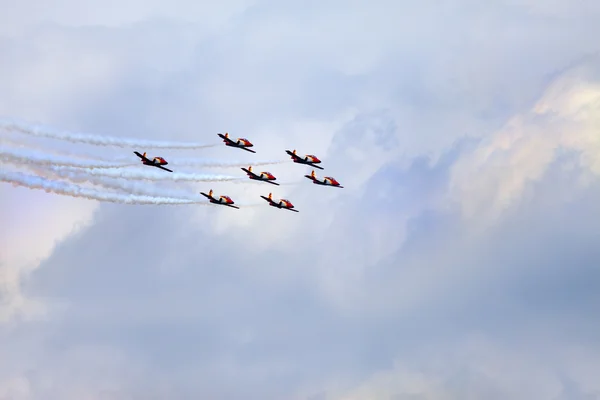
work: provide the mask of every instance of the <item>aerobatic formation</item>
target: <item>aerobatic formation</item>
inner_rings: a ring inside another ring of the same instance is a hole
[[[0,148],[0,159],[3,164],[24,167],[34,173],[33,175],[17,171],[9,171],[4,165],[0,173],[0,181],[26,187],[64,195],[125,204],[192,204],[221,205],[236,209],[243,209],[226,194],[215,195],[211,187],[208,192],[199,192],[205,199],[179,191],[174,191],[164,184],[145,187],[121,181],[132,181],[221,182],[230,181],[243,183],[248,181],[263,182],[278,186],[276,175],[266,171],[253,171],[253,167],[246,162],[236,162],[210,161],[197,158],[188,160],[183,159],[174,161],[170,164],[165,158],[157,155],[148,157],[146,150],[142,154],[137,149],[132,152],[140,159],[135,161],[125,156],[110,160],[100,160],[89,155],[76,155],[70,152],[59,155],[50,154],[47,150],[40,153],[28,149],[29,143],[11,141],[19,148]],[[99,146],[107,146],[170,149],[197,149],[213,147],[217,144],[188,143],[161,141],[137,141],[133,139],[65,132],[47,128],[0,120],[0,130],[7,132]],[[175,171],[178,166],[231,167],[239,166],[248,180],[237,176],[202,174]],[[295,149],[285,151],[294,163],[300,164],[323,170],[322,161],[314,155],[298,155]],[[218,135],[226,146],[254,153],[254,144],[245,138],[232,139],[228,133]],[[295,212],[299,212],[290,200],[273,198],[273,192],[260,196],[271,207]],[[303,175],[317,185],[343,188],[335,178],[328,176],[318,177],[313,169],[309,175]],[[143,170],[138,171],[125,169],[140,164],[168,172]],[[276,164],[284,161],[257,161],[253,166]],[[2,143],[11,143],[10,139],[2,137]],[[108,191],[118,189],[121,193]]]

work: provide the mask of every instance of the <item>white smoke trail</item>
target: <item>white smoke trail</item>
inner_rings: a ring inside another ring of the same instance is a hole
[[[171,173],[164,171],[154,171],[103,169],[94,169],[92,170],[87,170],[86,173],[93,176],[102,176],[112,178],[120,178],[128,180],[138,180],[159,181],[163,180],[170,181],[207,182],[213,182],[236,181],[244,178],[222,175],[210,175],[190,173],[183,173],[175,172]],[[79,171],[71,167],[59,167],[55,166],[49,168],[61,176],[68,177],[70,172]]]
[[[131,147],[174,149],[199,149],[218,146],[218,144],[207,144],[184,142],[156,141],[114,137],[97,135],[85,133],[60,131],[52,128],[8,120],[0,120],[0,128],[10,132],[14,132],[48,138],[54,139],[65,140],[75,143],[82,143],[101,146]]]
[[[38,143],[33,143],[13,140],[12,138],[0,138],[0,144],[5,148],[13,148],[35,150],[44,154],[52,154],[60,156],[81,159],[90,159],[98,161],[106,161],[106,157],[102,157],[97,154],[83,152],[79,150],[75,153],[72,151],[43,146]],[[137,157],[111,154],[110,162],[121,163],[129,162],[137,159]]]
[[[85,178],[83,174],[78,177],[71,177],[70,180],[75,180],[79,179],[110,189],[121,190],[133,194],[151,196],[165,196],[193,201],[194,203],[208,206],[212,205],[205,197],[201,197],[198,190],[194,193],[185,192],[163,187],[157,187],[157,188],[139,185],[139,182],[121,182],[105,178],[95,177],[91,181],[89,176]],[[245,208],[258,206],[263,204],[256,202],[252,203],[236,201],[235,205],[240,206]],[[208,192],[205,188],[203,191]]]
[[[17,172],[8,172],[2,171],[0,174],[0,181],[33,189],[40,189],[49,192],[70,196],[115,203],[145,205],[143,204],[166,205],[174,205],[197,204],[200,201],[172,198],[131,195],[127,195],[116,193],[105,193],[90,189],[80,187],[62,182],[47,180],[37,176],[29,175]]]
[[[93,177],[81,172],[77,173],[74,171],[68,173],[64,171],[58,172],[34,167],[30,169],[36,173],[50,179],[63,178],[75,183],[87,183],[96,186],[100,186],[109,189],[119,190],[134,194],[147,196],[176,198],[194,201],[195,204],[211,206],[212,204],[203,197],[199,199],[199,192],[192,193],[175,190],[161,186],[145,186],[139,182],[124,182],[102,177]],[[261,206],[263,203],[259,201],[252,202],[242,201],[236,201],[235,204],[244,208]],[[208,193],[208,188],[203,190]]]
[[[88,160],[77,160],[66,157],[56,156],[49,154],[34,153],[26,150],[8,150],[2,149],[0,152],[0,160],[14,163],[29,164],[33,164],[51,166],[55,165],[94,169],[95,168],[119,168],[129,166],[137,165],[140,164],[131,162],[127,163],[123,163]]]
[[[147,155],[148,159],[151,159],[156,156],[164,156],[172,167],[176,168],[180,166],[183,167],[191,166],[189,167],[226,168],[232,168],[239,167],[237,168],[252,166],[261,166],[281,164],[291,162],[290,160],[264,160],[248,162],[250,161],[229,161],[198,158],[187,158],[179,159],[168,157],[165,155],[157,154]],[[115,162],[125,162],[135,156],[130,157],[123,155],[115,155],[110,157],[111,163],[114,159]],[[87,158],[93,158],[98,159],[97,156],[86,155]]]
[[[91,166],[92,168],[103,163],[118,164],[124,166],[140,164],[130,160],[139,160],[135,155],[112,154],[108,157],[102,157],[96,154],[91,154],[77,150],[77,153],[51,148],[44,147],[34,144],[17,141],[7,138],[0,138],[0,145],[4,145],[8,144],[21,150],[26,149],[39,151],[48,157],[49,153],[67,158],[87,159],[97,161],[97,163]],[[263,160],[250,162],[246,161],[227,161],[198,158],[170,159],[169,157],[170,164],[174,166],[184,166],[214,168],[229,168],[255,166],[261,166],[281,164],[291,162],[290,160]],[[149,156],[150,159],[155,156],[161,156],[163,155],[157,154]],[[64,165],[69,166],[72,164],[55,164],[56,165]]]
[[[133,194],[140,195],[159,197],[163,196],[177,198],[194,201],[199,201],[199,196],[186,192],[164,187],[160,187],[146,186],[134,181],[132,182],[124,182],[107,178],[96,177],[92,184],[101,186],[108,189],[118,190]]]
[[[162,197],[179,198],[188,200],[198,200],[198,196],[190,193],[171,189],[163,186],[147,186],[140,182],[124,182],[120,180],[115,180],[110,178],[90,176],[84,172],[75,172],[65,173],[65,171],[59,172],[46,170],[42,171],[37,170],[36,173],[53,178],[65,178],[74,183],[86,183],[108,189],[123,191],[132,194],[157,197]]]

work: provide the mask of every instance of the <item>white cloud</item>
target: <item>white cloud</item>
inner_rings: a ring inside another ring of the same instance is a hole
[[[519,199],[529,183],[540,179],[554,160],[564,151],[575,151],[581,154],[581,163],[595,173],[600,173],[600,140],[597,133],[600,128],[600,81],[589,74],[597,69],[599,59],[593,59],[559,77],[547,90],[530,112],[512,118],[501,130],[487,138],[472,154],[464,156],[454,168],[452,185],[457,199],[462,203],[463,211],[467,217],[482,219],[493,217]]]

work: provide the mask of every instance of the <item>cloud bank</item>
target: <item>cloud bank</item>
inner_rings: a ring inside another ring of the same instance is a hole
[[[237,185],[230,182],[185,182],[181,185],[252,201],[268,193],[291,200],[301,213],[282,212],[264,204],[240,210],[206,206],[146,207],[101,203],[0,185],[0,297],[0,399],[305,399],[316,400],[379,399],[591,399],[600,397],[598,355],[600,192],[600,61],[597,42],[600,8],[584,2],[471,1],[406,3],[385,1],[367,3],[330,1],[302,3],[230,1],[211,6],[182,0],[167,5],[127,0],[120,7],[90,6],[83,13],[78,2],[64,0],[51,11],[28,12],[27,0],[1,17],[0,116],[77,132],[150,140],[218,144],[217,131],[251,139],[260,159],[282,159],[286,148],[323,159],[324,175],[336,177],[345,189],[321,188],[302,177],[311,169],[288,162],[267,167],[287,186]],[[99,148],[1,131],[2,143],[53,147],[56,151],[107,154],[130,150]],[[200,150],[158,149],[164,158],[256,159],[240,150],[217,146]]]

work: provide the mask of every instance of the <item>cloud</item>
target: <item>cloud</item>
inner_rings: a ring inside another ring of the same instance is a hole
[[[9,60],[0,67],[0,114],[67,130],[145,139],[219,143],[217,131],[251,139],[257,155],[221,146],[197,152],[165,149],[151,156],[245,160],[283,158],[285,148],[322,157],[325,176],[334,176],[346,187],[340,190],[312,185],[303,175],[311,169],[290,162],[268,167],[285,186],[209,182],[191,186],[195,192],[210,190],[258,205],[242,210],[212,207],[141,208],[91,203],[2,186],[3,256],[4,287],[9,287],[11,322],[0,325],[0,357],[9,367],[0,368],[0,394],[13,399],[62,398],[187,398],[336,399],[573,398],[597,395],[598,261],[597,249],[599,184],[597,8],[557,1],[545,6],[530,2],[464,2],[452,4],[377,2],[368,5],[336,1],[292,5],[274,2],[230,2],[217,6],[125,2],[120,12],[104,7],[82,19],[75,3],[29,15],[14,8],[0,45]],[[270,208],[258,196],[272,193],[295,203],[298,214]],[[17,321],[23,310],[14,305],[29,299],[44,307],[43,318]],[[35,142],[73,153],[114,152],[44,139]],[[2,132],[12,142],[32,139]]]
[[[0,234],[2,249],[0,253],[0,280],[2,305],[0,309],[0,322],[11,321],[15,318],[31,318],[44,312],[42,304],[26,297],[22,291],[26,279],[51,253],[56,243],[76,233],[92,223],[94,212],[99,204],[91,201],[79,201],[58,197],[50,197],[37,193],[33,194],[24,189],[7,186],[0,188],[2,200],[0,206],[4,211],[2,220],[5,227]]]
[[[471,342],[457,346],[454,350],[446,350],[442,353],[438,352],[429,352],[426,356],[429,361],[417,369],[406,366],[402,360],[398,360],[392,368],[375,374],[351,392],[335,398],[350,400],[381,398],[404,400],[455,399],[475,399],[479,398],[500,399],[510,398],[517,399],[543,398],[552,399],[574,399],[595,398],[599,392],[588,392],[588,396],[576,389],[569,388],[569,380],[565,377],[557,376],[539,356],[530,357],[530,351],[520,352],[514,348],[487,342],[478,338],[469,338]],[[561,350],[560,358],[552,362],[567,362],[574,359],[579,363],[595,363],[593,356],[580,354],[575,349]],[[598,366],[588,365],[594,369]]]
[[[600,173],[600,140],[597,134],[600,124],[597,111],[600,106],[600,81],[596,72],[599,65],[598,57],[570,70],[553,82],[541,98],[529,112],[511,118],[500,131],[490,136],[470,155],[465,157],[454,167],[452,187],[455,186],[456,195],[463,204],[463,212],[471,217],[482,218],[482,213],[496,213],[508,206],[516,199],[520,198],[528,183],[540,179],[553,161],[563,153],[571,151],[579,154],[579,161],[585,169],[596,174]]]

